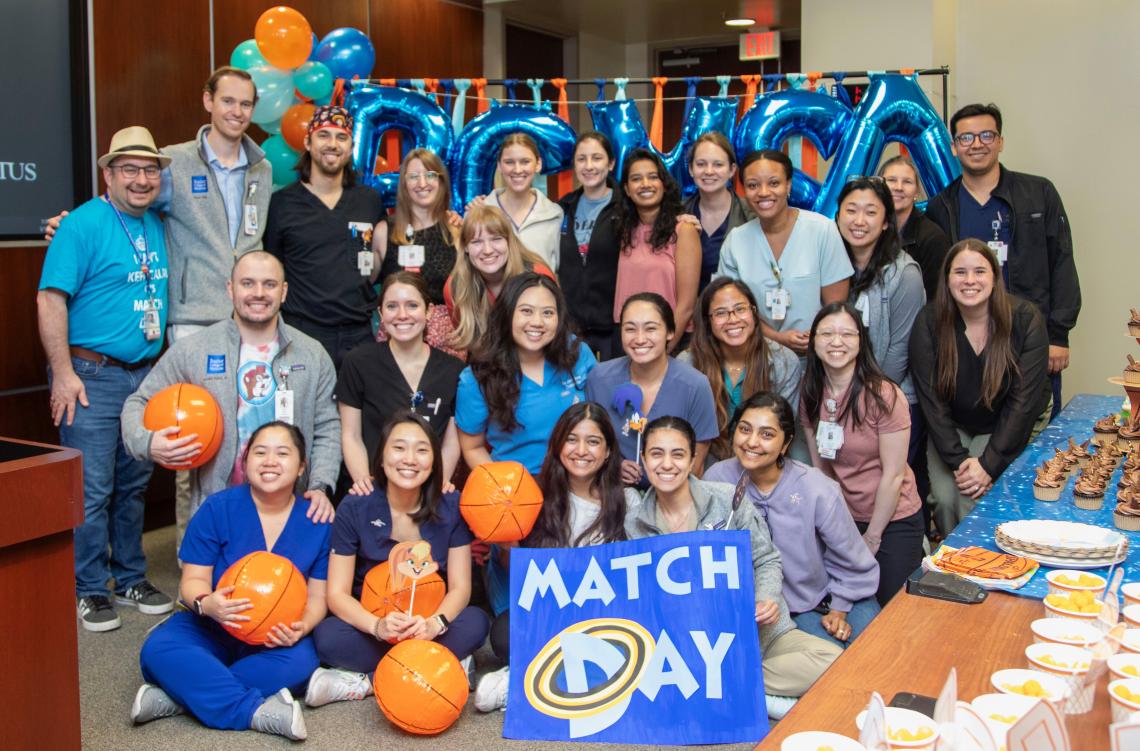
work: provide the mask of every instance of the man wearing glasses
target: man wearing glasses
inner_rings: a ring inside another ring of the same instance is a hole
[[[371,319],[378,302],[374,286],[380,271],[379,234],[372,230],[385,214],[381,198],[372,188],[356,184],[352,163],[353,141],[353,118],[343,107],[327,105],[315,109],[298,166],[300,180],[272,194],[264,238],[264,248],[282,261],[291,289],[282,309],[285,322],[321,342],[338,370],[346,352],[373,337]]]
[[[112,138],[109,152],[98,159],[108,192],[83,204],[61,225],[46,253],[37,299],[40,336],[49,362],[51,415],[63,445],[83,452],[84,521],[74,535],[77,611],[84,629],[97,632],[117,629],[122,623],[112,604],[108,580],[114,579],[115,600],[151,616],[170,612],[173,600],[148,583],[142,541],[144,495],[153,464],[131,458],[120,439],[120,413],[127,398],[139,386],[161,349],[167,313],[167,256],[163,228],[157,216],[148,210],[158,196],[161,172],[171,158],[159,152],[148,129],[135,126],[118,131]]]
[[[989,244],[1001,262],[1003,279],[1009,291],[1035,304],[1045,319],[1050,340],[1048,366],[1052,381],[1054,417],[1061,408],[1061,373],[1069,364],[1069,332],[1076,323],[1081,305],[1079,281],[1074,261],[1069,222],[1059,194],[1049,179],[1005,169],[998,160],[1003,146],[1001,112],[995,105],[970,104],[955,112],[950,121],[954,152],[962,167],[962,176],[929,201],[926,215],[939,225],[954,243],[966,238],[977,238]]]

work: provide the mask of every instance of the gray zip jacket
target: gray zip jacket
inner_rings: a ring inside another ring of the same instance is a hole
[[[696,530],[710,530],[732,517],[730,523],[720,528],[731,530],[746,530],[750,532],[754,575],[755,597],[757,602],[770,599],[776,601],[779,607],[779,616],[775,623],[758,628],[762,652],[779,636],[795,628],[782,594],[783,579],[780,555],[773,543],[766,523],[756,514],[752,504],[745,499],[733,514],[731,506],[735,487],[730,484],[705,481],[689,476],[689,485],[697,518]],[[638,539],[664,534],[658,515],[655,489],[651,488],[643,495],[640,504],[627,506],[625,529],[629,539]]]
[[[135,393],[127,398],[121,416],[122,436],[128,452],[136,458],[148,460],[153,432],[143,427],[143,414],[148,400],[157,392],[175,383],[194,383],[208,390],[220,406],[224,420],[223,440],[215,458],[190,472],[192,510],[196,511],[208,496],[228,487],[239,448],[236,422],[238,397],[236,377],[239,364],[240,336],[236,323],[229,318],[176,342],[158,361]],[[341,460],[339,415],[332,396],[336,379],[332,361],[320,343],[278,320],[278,335],[281,346],[272,363],[273,375],[289,367],[288,386],[294,393],[294,423],[301,431],[306,441],[308,467],[299,487],[309,489],[320,488],[330,493],[335,486]]]
[[[894,261],[859,297],[866,295],[869,318],[866,322],[873,354],[886,376],[899,385],[910,404],[917,404],[917,398],[909,367],[909,339],[917,314],[926,303],[921,270],[917,262],[903,250]],[[851,299],[852,304],[856,304],[858,299]]]

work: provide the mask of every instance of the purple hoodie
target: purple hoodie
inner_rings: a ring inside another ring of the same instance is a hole
[[[809,612],[830,593],[832,609],[850,613],[853,603],[875,595],[879,579],[879,566],[862,539],[848,510],[838,484],[816,469],[791,459],[786,459],[780,480],[770,494],[763,494],[749,481],[746,495],[760,515],[766,519],[774,545],[779,551],[783,564],[783,595],[792,613]],[[736,483],[743,470],[736,457],[713,464],[702,477],[705,481]]]

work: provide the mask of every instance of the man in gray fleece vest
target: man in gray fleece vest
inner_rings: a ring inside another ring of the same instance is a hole
[[[192,514],[209,495],[245,478],[239,461],[244,442],[257,426],[272,419],[284,419],[300,428],[308,447],[307,467],[301,483],[311,504],[309,515],[321,521],[332,518],[332,506],[328,496],[335,483],[341,460],[338,412],[332,396],[336,378],[331,359],[318,342],[280,321],[279,310],[288,290],[280,261],[261,250],[243,255],[234,266],[228,289],[234,316],[174,343],[125,403],[121,417],[123,441],[130,455],[172,467],[185,466],[202,451],[201,437],[193,435],[172,437],[178,429],[146,430],[142,418],[148,400],[160,390],[176,383],[194,383],[207,389],[217,401],[224,418],[223,440],[217,454],[202,466],[189,471]],[[179,521],[179,540],[190,517]],[[269,362],[258,361],[259,353]]]

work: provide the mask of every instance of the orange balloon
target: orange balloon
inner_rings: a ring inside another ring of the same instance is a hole
[[[372,568],[364,578],[360,600],[362,606],[371,613],[381,618],[395,611],[407,613],[411,603],[413,614],[426,618],[435,614],[446,593],[446,584],[438,573],[432,572],[416,582],[414,602],[412,598],[412,579],[405,578],[403,587],[395,592],[391,592],[390,563],[385,561]],[[397,643],[396,639],[388,639],[392,643]]]
[[[278,6],[265,11],[259,18],[255,27],[254,38],[260,52],[271,65],[286,70],[295,68],[306,62],[312,50],[312,30],[310,24],[301,13],[287,6]]]
[[[440,733],[452,725],[460,715],[468,697],[469,691],[466,673],[455,655],[446,648],[433,641],[413,639],[401,642],[390,649],[379,662],[374,674],[373,688],[379,708],[391,722],[409,733],[420,735],[432,735]]]
[[[302,103],[291,106],[285,113],[281,121],[281,134],[288,145],[296,151],[305,152],[304,140],[315,109],[315,105]]]
[[[241,641],[253,645],[264,644],[269,631],[280,623],[291,624],[301,619],[307,600],[307,584],[305,578],[290,560],[267,551],[254,551],[230,566],[218,581],[218,588],[234,586],[234,591],[228,596],[233,599],[249,598],[253,607],[241,613],[250,617],[250,621],[241,621],[239,629],[225,629]]]
[[[151,397],[144,410],[143,423],[146,429],[154,431],[170,427],[178,427],[178,432],[171,437],[176,438],[182,435],[197,434],[196,442],[201,443],[203,447],[202,452],[187,465],[171,469],[190,469],[202,466],[214,457],[222,443],[224,422],[220,408],[210,392],[199,385],[180,383],[164,388]]]
[[[464,487],[460,499],[460,511],[474,535],[485,542],[516,542],[522,540],[531,531],[541,509],[543,498],[537,483],[521,463],[510,461],[487,463],[474,467]]]

